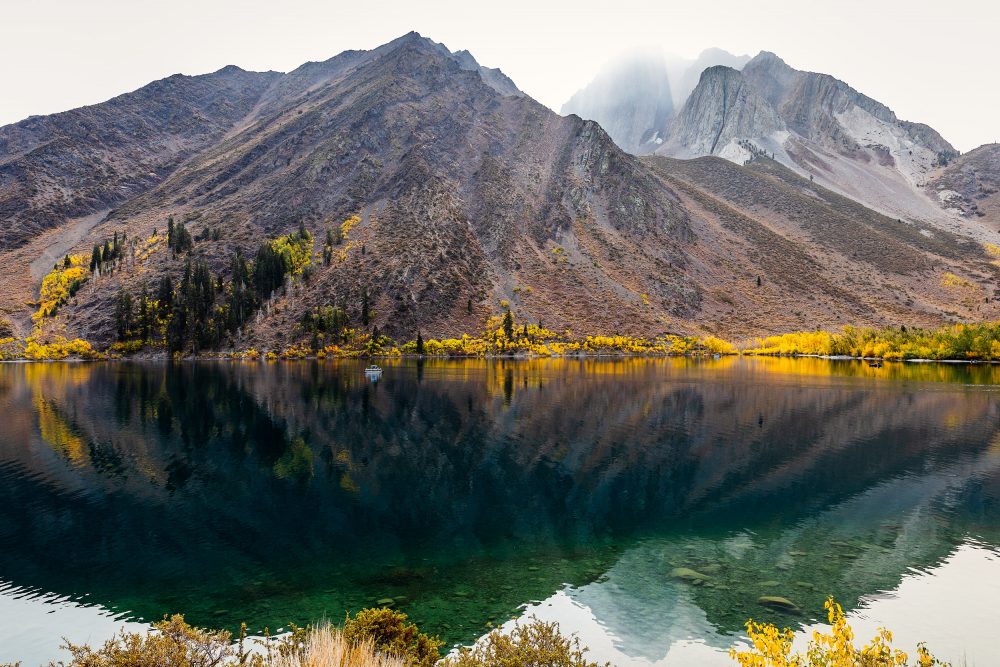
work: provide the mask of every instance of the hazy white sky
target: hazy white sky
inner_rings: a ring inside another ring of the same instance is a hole
[[[287,71],[308,60],[324,60],[346,49],[369,49],[413,29],[455,50],[468,48],[482,64],[502,68],[524,91],[556,110],[609,59],[634,47],[655,48],[690,57],[713,45],[741,54],[772,50],[794,67],[832,74],[893,108],[901,118],[931,124],[962,151],[1000,139],[1000,88],[995,85],[1000,25],[1000,3],[987,0],[841,0],[834,2],[813,0],[589,1],[503,0],[486,3],[464,0],[322,2],[311,0],[0,0],[0,124],[100,101],[176,72],[196,75],[233,63],[246,69]]]

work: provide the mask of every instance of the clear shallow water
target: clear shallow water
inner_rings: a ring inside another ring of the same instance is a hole
[[[22,659],[29,665],[58,657],[59,636],[96,640],[125,621],[151,621],[178,610],[200,625],[275,629],[391,601],[425,627],[452,642],[467,642],[525,610],[559,620],[593,647],[595,656],[625,664],[720,664],[749,616],[797,626],[820,619],[826,594],[835,594],[865,627],[889,622],[900,641],[925,640],[972,664],[991,664],[991,636],[974,628],[1000,621],[994,603],[1000,591],[1000,367],[892,364],[877,370],[853,361],[724,359],[716,361],[660,360],[401,363],[389,366],[377,385],[362,378],[362,363],[0,364],[0,661]],[[788,596],[803,610],[791,615],[761,608],[756,599],[764,594]],[[690,567],[710,577],[699,586],[670,578],[673,568]]]

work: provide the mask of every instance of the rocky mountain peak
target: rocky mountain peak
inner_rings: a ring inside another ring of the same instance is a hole
[[[719,65],[704,69],[697,85],[671,126],[669,136],[661,151],[680,156],[713,155],[734,155],[742,149],[738,146],[739,140],[746,137],[767,137],[786,128],[774,108],[747,83],[742,73],[728,66]]]

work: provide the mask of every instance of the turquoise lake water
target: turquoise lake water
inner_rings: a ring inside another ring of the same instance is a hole
[[[362,362],[1,364],[0,378],[0,662],[21,659],[29,666],[60,657],[59,638],[102,640],[124,623],[146,623],[178,611],[200,626],[275,630],[376,605],[393,605],[451,644],[465,643],[525,612],[554,619],[581,636],[596,658],[631,664],[721,664],[749,617],[802,628],[822,619],[824,598],[834,594],[864,631],[886,622],[904,644],[925,640],[950,660],[994,664],[989,630],[1000,618],[993,604],[1000,590],[1000,368],[991,366],[894,364],[877,369],[852,361],[726,358],[718,360],[672,359],[388,362],[378,383],[364,378]],[[776,611],[757,602],[762,595],[785,596],[798,610]],[[677,577],[679,567],[702,576]]]

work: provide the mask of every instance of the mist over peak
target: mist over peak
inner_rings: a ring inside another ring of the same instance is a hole
[[[720,64],[740,70],[751,58],[746,55],[738,56],[715,46],[704,50],[694,59],[686,58],[657,49],[634,49],[623,53],[606,64],[589,84],[571,97],[561,108],[562,115],[575,114],[601,124],[620,147],[632,153],[651,153],[664,139],[669,124],[697,84],[701,73],[708,67]]]

